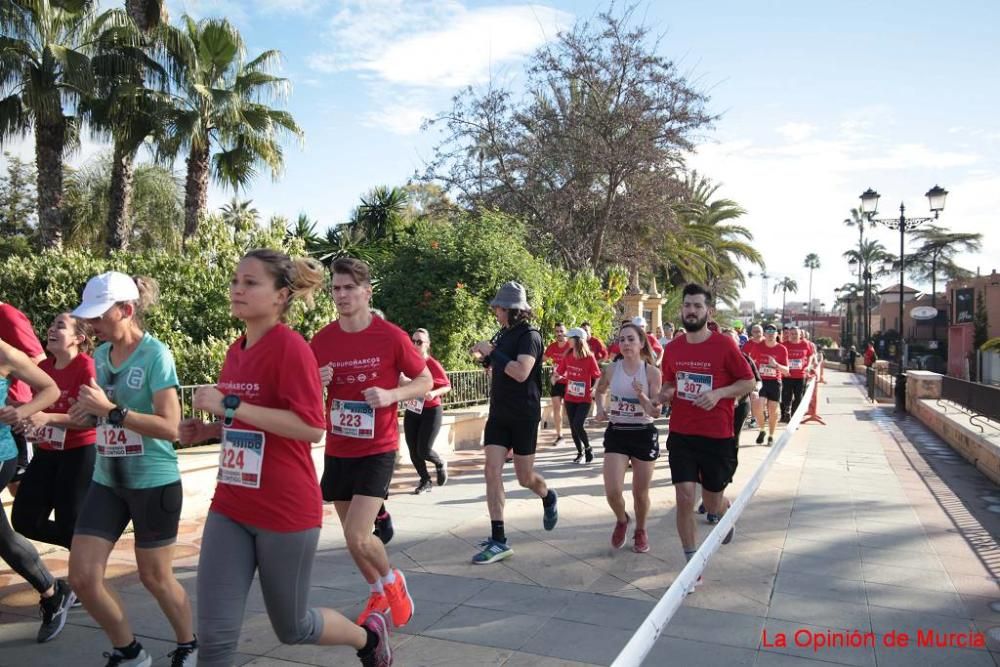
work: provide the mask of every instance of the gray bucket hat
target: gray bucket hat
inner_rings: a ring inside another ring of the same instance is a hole
[[[519,283],[515,281],[510,281],[502,285],[494,298],[489,305],[508,309],[529,310],[530,306],[528,305],[525,288]]]

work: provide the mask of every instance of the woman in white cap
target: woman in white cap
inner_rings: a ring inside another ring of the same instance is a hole
[[[599,366],[588,344],[588,334],[581,328],[573,328],[568,331],[567,336],[571,344],[571,349],[560,361],[553,376],[563,381],[566,387],[565,398],[566,409],[577,454],[573,462],[579,464],[585,458],[586,463],[592,463],[593,454],[584,424],[589,413],[592,399],[592,382],[601,375]]]
[[[82,303],[72,314],[89,322],[97,337],[105,342],[94,353],[97,380],[82,388],[69,414],[77,422],[96,419],[98,456],[94,476],[78,518],[70,554],[70,583],[86,609],[108,635],[113,647],[108,656],[108,667],[147,667],[152,659],[136,639],[118,597],[106,586],[105,571],[110,553],[131,520],[134,530],[135,554],[140,580],[156,599],[176,634],[177,646],[171,653],[173,667],[195,665],[198,656],[191,607],[185,590],[173,575],[172,564],[183,496],[175,448],[181,414],[177,388],[180,384],[169,348],[143,330],[143,315],[158,299],[158,285],[153,279],[110,272],[93,277],[84,288]]]

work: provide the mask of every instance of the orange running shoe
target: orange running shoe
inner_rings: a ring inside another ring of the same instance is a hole
[[[391,569],[396,578],[392,584],[382,583],[391,613],[394,626],[399,627],[405,626],[411,620],[414,610],[414,603],[408,591],[403,573],[396,568]]]
[[[379,612],[388,615],[390,606],[386,595],[380,592],[372,591],[365,608],[359,616],[357,620],[357,625],[363,625],[372,612]]]

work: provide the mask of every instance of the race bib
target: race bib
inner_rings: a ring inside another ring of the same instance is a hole
[[[699,395],[711,391],[713,387],[713,376],[708,374],[685,372],[678,372],[676,375],[677,387],[677,396],[682,399],[692,401],[698,398]]]
[[[638,398],[628,398],[611,395],[611,408],[609,412],[609,417],[638,417],[644,415],[644,411]]]
[[[33,434],[33,439],[37,441],[48,445],[57,450],[64,449],[66,434],[66,430],[61,427],[50,425],[46,425],[36,429]]]
[[[574,397],[582,398],[586,396],[586,383],[583,381],[569,381],[567,385],[567,395]]]
[[[366,401],[345,401],[334,399],[332,402],[330,415],[331,421],[331,432],[335,435],[363,439],[374,439],[374,410]]]
[[[789,368],[792,370],[801,370],[803,367],[803,359],[789,359]]]
[[[405,409],[410,412],[417,414],[421,414],[423,410],[424,404],[424,398],[415,398],[409,400],[405,402]]]
[[[221,483],[250,488],[259,488],[264,454],[265,436],[263,432],[251,430],[223,428],[217,480]]]
[[[142,456],[144,452],[144,445],[142,436],[134,431],[123,427],[114,426],[102,420],[97,429],[97,454],[106,457],[127,457]]]
[[[779,375],[777,369],[768,365],[763,365],[758,368],[760,374],[762,378],[775,378]]]

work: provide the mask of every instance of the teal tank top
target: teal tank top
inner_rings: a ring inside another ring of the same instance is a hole
[[[17,456],[17,450],[10,427],[4,424],[0,424],[0,462],[4,462]],[[0,406],[5,406],[9,387],[9,381],[7,377],[0,377]]]

